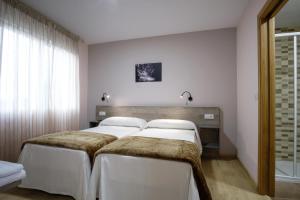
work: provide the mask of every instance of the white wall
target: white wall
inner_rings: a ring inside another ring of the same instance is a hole
[[[111,94],[111,101],[109,105],[184,105],[184,102],[179,97],[182,91],[189,90],[195,99],[191,105],[198,106],[219,106],[223,113],[223,134],[221,136],[221,148],[222,154],[227,154],[231,155],[235,154],[236,130],[236,29],[225,29],[164,36],[149,38],[115,42],[103,44],[89,45],[89,52],[88,111],[88,120],[95,120],[95,106],[102,104],[100,99],[103,92],[107,92]],[[162,62],[162,82],[150,83],[135,83],[135,63]]]
[[[247,7],[239,23],[237,30],[237,145],[238,157],[243,164],[247,169],[253,179],[257,184],[258,156],[258,49],[257,26],[257,16],[264,4],[266,0],[252,0]]]
[[[78,44],[79,50],[79,67],[80,95],[80,129],[83,129],[88,128],[88,122],[87,107],[88,87],[88,47],[84,42],[80,41]]]

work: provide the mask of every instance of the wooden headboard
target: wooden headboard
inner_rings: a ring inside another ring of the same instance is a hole
[[[98,105],[96,108],[96,119],[99,120],[102,118],[97,114],[101,111],[107,112],[105,118],[113,116],[124,116],[137,117],[142,118],[148,121],[155,119],[180,119],[189,120],[193,122],[200,128],[220,128],[220,109],[217,107],[183,107],[151,106],[102,106]],[[204,119],[204,114],[214,114],[214,119]]]

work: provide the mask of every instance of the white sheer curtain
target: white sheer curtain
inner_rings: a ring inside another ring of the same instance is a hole
[[[9,4],[0,0],[0,160],[16,160],[19,154],[22,142],[26,139],[36,136],[53,132],[65,130],[74,130],[79,128],[79,85],[78,42],[74,40],[50,26],[35,19]]]

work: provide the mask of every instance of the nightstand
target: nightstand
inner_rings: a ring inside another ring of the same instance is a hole
[[[97,127],[99,125],[100,121],[90,121],[89,124],[89,128]]]
[[[208,158],[218,158],[219,156],[220,147],[219,136],[219,128],[200,128],[200,135],[203,151],[202,156]]]
[[[206,108],[206,110],[201,113],[197,125],[202,145],[202,156],[208,158],[216,158],[220,157],[220,109],[218,108]]]

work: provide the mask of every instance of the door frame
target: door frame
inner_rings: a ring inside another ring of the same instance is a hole
[[[259,135],[258,139],[259,144],[258,157],[258,193],[265,195],[274,196],[275,192],[275,21],[274,17],[289,0],[268,0],[258,15],[258,35],[259,81]]]

